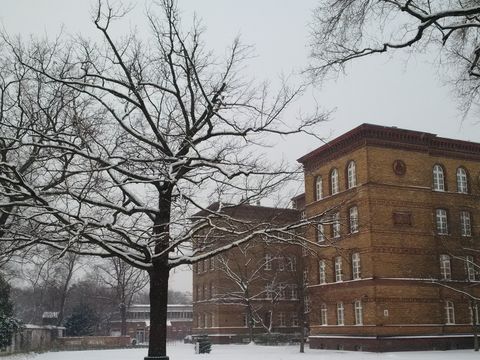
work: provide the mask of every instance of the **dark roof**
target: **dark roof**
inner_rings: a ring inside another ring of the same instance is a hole
[[[409,150],[422,151],[444,156],[471,158],[476,160],[480,159],[480,144],[472,142],[439,137],[435,134],[425,132],[402,129],[395,127],[391,127],[368,124],[362,124],[303,156],[296,160],[306,166],[310,162],[320,158],[327,160],[344,155],[347,152],[364,145],[375,145]]]
[[[219,201],[211,204],[204,210],[202,210],[193,215],[193,220],[210,215],[213,212],[217,212],[231,216],[238,219],[249,219],[261,221],[274,221],[280,223],[294,221],[298,219],[300,215],[299,211],[295,209],[283,208],[278,208],[255,205],[251,205],[246,203],[238,204],[228,204],[222,203],[221,210]]]

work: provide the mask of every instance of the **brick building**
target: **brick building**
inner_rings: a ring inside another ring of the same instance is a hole
[[[167,304],[167,341],[183,340],[184,337],[191,334],[192,328],[192,321],[193,313],[191,304]],[[134,304],[127,308],[127,335],[137,344],[141,344],[148,343],[149,339],[150,323],[150,304]],[[111,322],[110,336],[120,336],[121,332],[121,321],[117,319]]]
[[[305,213],[308,218],[328,211],[327,221],[309,230],[307,237],[325,247],[316,248],[317,255],[309,257],[310,348],[320,348],[374,351],[454,348],[472,346],[472,323],[478,316],[476,304],[470,300],[469,294],[480,295],[478,270],[480,202],[480,144],[443,138],[428,133],[364,124],[350,131],[297,160],[305,167]]]
[[[193,265],[193,334],[208,334],[214,343],[248,342],[252,336],[272,332],[299,336],[300,331],[299,320],[299,300],[302,293],[301,252],[298,246],[284,243],[281,238],[289,234],[276,233],[270,238],[259,236],[248,243],[234,248],[225,253],[201,261]],[[271,227],[297,222],[299,218],[299,212],[294,209],[282,209],[244,204],[233,206],[224,206],[222,213],[240,221],[227,224],[248,233],[248,228],[257,229],[267,226]],[[214,241],[216,246],[234,241],[236,237],[231,234],[220,234],[208,230],[204,238],[197,235],[196,244]],[[219,204],[215,202],[208,208],[217,212]]]

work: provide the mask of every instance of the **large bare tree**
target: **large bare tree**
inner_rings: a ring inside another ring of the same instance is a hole
[[[401,49],[418,53],[426,52],[431,55],[432,62],[439,62],[445,80],[453,83],[464,111],[468,112],[472,106],[478,105],[479,95],[478,85],[480,78],[480,44],[479,40],[480,20],[480,1],[474,0],[320,0],[315,10],[312,25],[311,54],[314,61],[311,68],[314,75],[322,77],[333,70],[343,69],[346,64],[352,60],[381,53],[392,53]]]
[[[225,216],[221,212],[207,209],[201,220],[197,216],[194,228],[190,226],[189,215],[200,210],[208,195],[237,201],[241,198],[253,200],[268,196],[298,174],[283,163],[273,164],[262,155],[265,142],[272,137],[304,132],[309,134],[323,117],[316,115],[301,119],[286,119],[282,117],[285,108],[301,94],[303,87],[291,88],[282,83],[275,92],[267,84],[258,84],[240,74],[252,50],[235,40],[223,59],[215,57],[206,49],[202,39],[202,27],[196,22],[190,30],[182,29],[175,3],[171,0],[162,0],[148,12],[147,21],[150,26],[150,37],[145,39],[134,33],[118,38],[112,37],[112,30],[127,12],[99,2],[93,21],[102,38],[102,42],[71,36],[60,36],[53,41],[42,39],[26,43],[3,33],[2,55],[21,76],[5,80],[17,96],[10,96],[11,106],[2,110],[15,112],[14,116],[1,118],[1,126],[8,130],[1,133],[0,192],[0,213],[6,220],[0,223],[1,239],[11,253],[40,243],[57,249],[61,256],[67,252],[117,258],[149,274],[151,314],[150,344],[147,359],[166,359],[166,322],[169,270],[175,267],[205,259],[264,234],[293,231],[297,225],[284,225],[280,228],[261,226],[245,231],[211,219]],[[234,233],[236,239],[233,243],[217,245],[213,242],[191,249],[191,237],[207,228],[215,228],[217,232]],[[23,172],[18,155],[32,159],[28,173]],[[34,111],[26,112],[22,102],[30,93]]]

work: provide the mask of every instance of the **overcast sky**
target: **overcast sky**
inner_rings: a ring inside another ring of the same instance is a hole
[[[319,128],[319,135],[328,140],[365,122],[428,132],[441,136],[480,142],[480,125],[475,124],[476,118],[471,116],[463,121],[450,88],[442,86],[441,76],[425,55],[408,57],[404,55],[393,59],[386,56],[373,57],[355,62],[347,68],[347,73],[336,80],[324,84],[321,89],[313,89],[304,96],[296,108],[290,109],[291,116],[295,116],[300,111],[307,112],[317,104],[327,111],[335,109],[331,116],[331,121]],[[207,29],[204,40],[207,46],[221,55],[235,36],[240,35],[244,43],[254,45],[256,56],[248,69],[252,76],[259,78],[276,79],[281,73],[300,72],[308,62],[308,28],[315,0],[292,1],[288,0],[178,0],[184,23],[190,23],[194,12],[200,17]],[[87,0],[0,0],[0,20],[5,30],[12,35],[47,34],[53,38],[63,25],[66,32],[95,36],[95,30],[90,18],[92,2]],[[290,140],[278,142],[278,148],[283,157],[292,162],[307,152],[321,145],[317,138],[297,137]],[[143,16],[147,2],[142,1],[129,1],[137,5],[124,29],[118,29],[119,33],[135,27],[143,32],[145,21]],[[184,272],[173,277],[173,289],[191,290],[191,275]]]

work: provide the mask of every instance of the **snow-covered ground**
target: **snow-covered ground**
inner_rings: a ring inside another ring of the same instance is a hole
[[[282,346],[238,345],[213,345],[211,354],[195,354],[193,344],[170,344],[168,349],[170,360],[311,360],[315,359],[342,360],[434,360],[448,360],[452,359],[461,360],[479,359],[480,354],[470,350],[432,351],[422,352],[371,353],[328,350],[311,350],[307,348],[305,354],[299,354],[297,346]],[[0,357],[1,360],[142,360],[146,353],[146,348],[139,349],[101,350],[66,352],[55,352],[39,354],[31,354]]]

